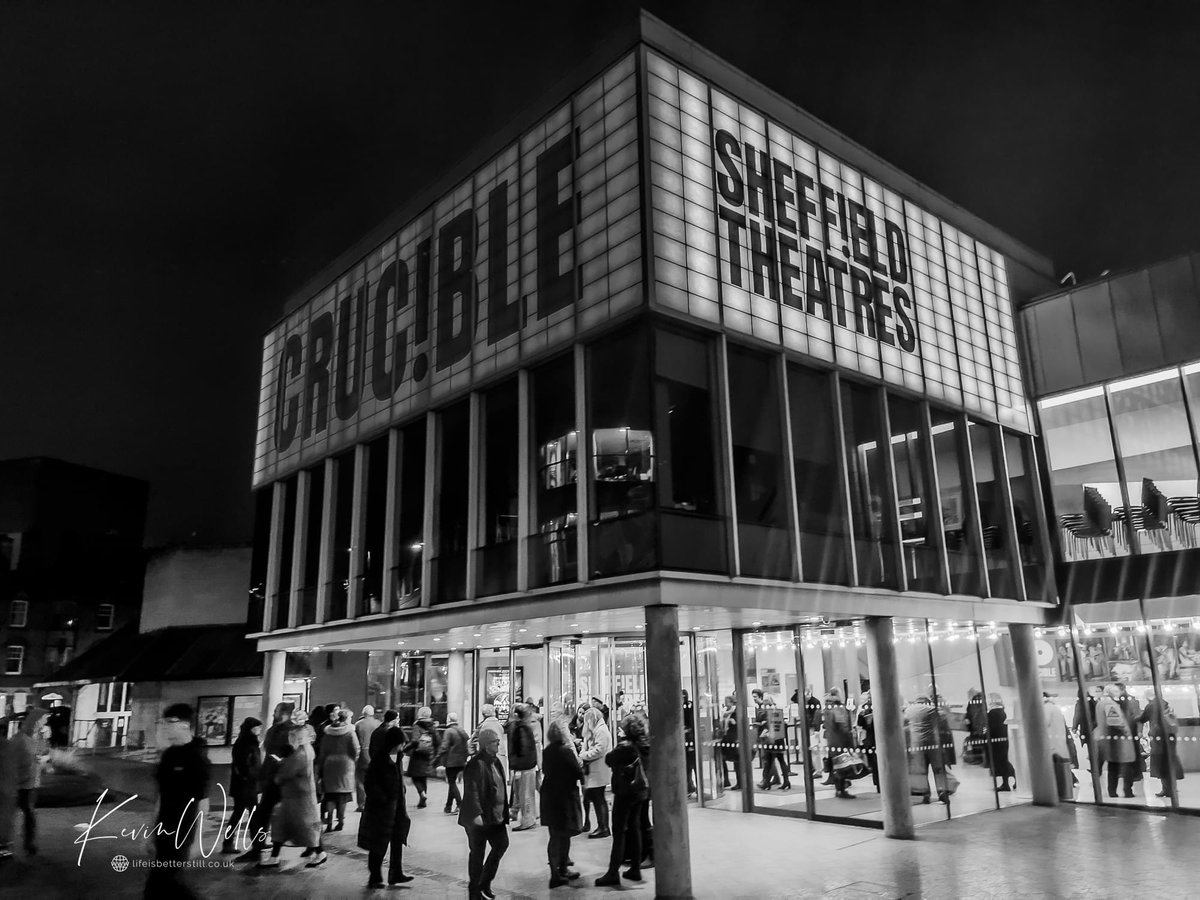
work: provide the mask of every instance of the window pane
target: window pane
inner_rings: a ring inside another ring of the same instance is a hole
[[[1042,525],[1041,513],[1035,501],[1034,487],[1030,473],[1034,470],[1029,464],[1032,452],[1031,439],[1004,430],[1003,434],[1004,452],[1016,525],[1019,559],[1026,585],[1026,595],[1029,600],[1044,600],[1046,577],[1040,530]]]
[[[567,355],[536,369],[532,376],[533,480],[532,524],[534,529],[530,543],[530,585],[537,586],[572,581],[577,578],[576,500],[578,437],[575,419],[574,365],[572,356]]]
[[[883,440],[878,412],[876,391],[843,381],[842,388],[843,419],[846,432],[846,450],[858,579],[860,585],[894,587],[899,584],[894,562],[895,536],[890,518],[883,515],[886,496],[883,459],[880,452]]]
[[[788,531],[787,501],[783,464],[779,387],[773,358],[731,347],[728,354],[730,407],[737,520],[742,575],[791,579],[793,566]]]
[[[482,596],[515,591],[517,583],[518,495],[519,426],[517,381],[510,381],[484,394],[482,399],[484,422],[480,443],[482,480],[479,543],[483,546],[477,553],[479,577],[478,593]]]
[[[648,341],[645,329],[624,332],[591,346],[588,353],[589,431],[593,484],[593,520],[590,535],[590,564],[595,577],[650,570],[656,566],[655,527],[655,446],[650,410]]]
[[[1104,399],[1100,388],[1039,403],[1050,472],[1053,506],[1057,517],[1063,554],[1066,561],[1129,555],[1128,539],[1123,516],[1123,505]]]
[[[355,452],[351,450],[336,457],[334,462],[336,482],[333,513],[333,551],[326,621],[332,621],[347,618],[348,612],[350,562],[352,550],[352,515],[355,478]]]
[[[263,615],[266,591],[266,581],[268,572],[273,493],[269,486],[255,491],[255,515],[250,573],[249,598],[247,613],[247,623],[254,632],[268,626],[263,620]]]
[[[920,408],[916,402],[889,395],[888,402],[891,436],[890,444],[894,459],[898,514],[904,563],[910,590],[943,592],[940,561],[936,543],[935,518],[931,512],[934,499],[927,480],[927,439],[924,433]],[[935,424],[935,430],[950,428],[951,434],[938,433],[937,456],[939,474],[950,481],[942,483],[942,503],[944,509],[948,498],[957,501],[959,513],[951,521],[962,533],[962,483],[959,476],[952,420],[948,426],[945,421]]]
[[[419,605],[422,586],[422,560],[424,552],[424,530],[426,455],[426,420],[420,419],[402,430],[402,464],[398,488],[400,492],[400,507],[398,525],[398,544],[396,548],[392,610]]]
[[[383,612],[382,587],[382,578],[386,523],[388,438],[386,434],[369,443],[367,450],[367,494],[366,498],[364,554],[361,561],[363,575],[358,616]]]
[[[298,621],[300,625],[312,624],[316,622],[316,606],[319,581],[319,576],[324,488],[324,466],[320,465],[310,470],[307,510],[303,581],[299,591],[300,612]]]
[[[995,426],[969,422],[968,429],[974,470],[973,475],[979,506],[979,514],[983,539],[983,549],[989,576],[991,595],[995,597],[1014,598],[1016,594],[1007,545],[1007,531],[1004,508],[994,450],[994,441],[997,431]]]
[[[273,600],[275,607],[275,618],[274,629],[288,628],[295,527],[295,517],[297,494],[296,475],[283,481],[284,508],[283,513],[282,533],[280,537],[280,558],[278,576],[278,590]]]
[[[1129,518],[1140,553],[1148,553],[1198,547],[1196,524],[1200,522],[1196,464],[1180,380],[1175,369],[1110,385],[1110,399],[1113,421],[1123,460],[1131,509]]]
[[[464,400],[442,413],[440,444],[438,519],[435,567],[435,603],[449,602],[465,598],[467,537],[470,418],[469,403]]]
[[[789,406],[794,472],[798,501],[798,517],[803,576],[806,581],[833,584],[849,584],[847,545],[848,529],[837,461],[836,424],[828,375],[790,364],[788,371]]]
[[[711,381],[712,366],[710,342],[661,329],[656,332],[655,361],[656,368],[655,387],[659,494],[662,568],[727,572],[725,527],[718,501],[716,455],[717,438]]]

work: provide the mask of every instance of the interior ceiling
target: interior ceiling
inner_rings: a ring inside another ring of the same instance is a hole
[[[545,639],[594,637],[619,635],[638,636],[645,632],[645,610],[641,606],[584,612],[569,616],[552,616],[452,628],[447,631],[415,634],[404,632],[397,623],[390,635],[369,639],[338,639],[334,637],[320,643],[295,645],[287,649],[296,651],[329,650],[399,650],[407,652],[444,652],[450,650],[470,650],[541,644]],[[680,631],[708,631],[730,629],[767,629],[797,626],[812,628],[816,632],[862,622],[861,617],[836,619],[825,616],[805,616],[769,610],[749,610],[701,607],[677,607]],[[896,620],[896,630],[903,631],[906,620]]]

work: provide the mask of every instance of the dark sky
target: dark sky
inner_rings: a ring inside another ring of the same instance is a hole
[[[251,523],[250,470],[261,341],[290,292],[556,82],[633,3],[223,4],[7,3],[0,10],[0,225],[6,281],[0,302],[0,457],[50,455],[151,480],[150,541],[248,539]],[[727,3],[649,3],[647,9],[936,190],[1054,259],[1060,275],[1073,270],[1082,279],[1200,248],[1200,21],[1193,3]]]

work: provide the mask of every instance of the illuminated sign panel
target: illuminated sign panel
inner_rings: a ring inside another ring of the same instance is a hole
[[[634,57],[630,55],[581,89],[574,96],[285,318],[265,337],[253,484],[264,484],[417,413],[481,379],[512,368],[549,349],[570,344],[578,335],[643,302],[637,109]]]
[[[924,394],[1027,431],[1030,424],[1019,371],[1016,340],[1002,256],[845,163],[683,69],[650,52],[647,79],[655,300],[659,305]]]

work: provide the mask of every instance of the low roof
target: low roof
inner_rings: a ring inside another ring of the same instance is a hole
[[[246,627],[242,624],[171,627],[139,634],[136,624],[129,624],[98,643],[53,673],[41,686],[95,681],[139,682],[248,677],[263,677],[263,660],[254,640],[246,638]],[[309,674],[306,657],[288,653],[286,675],[302,677]]]

